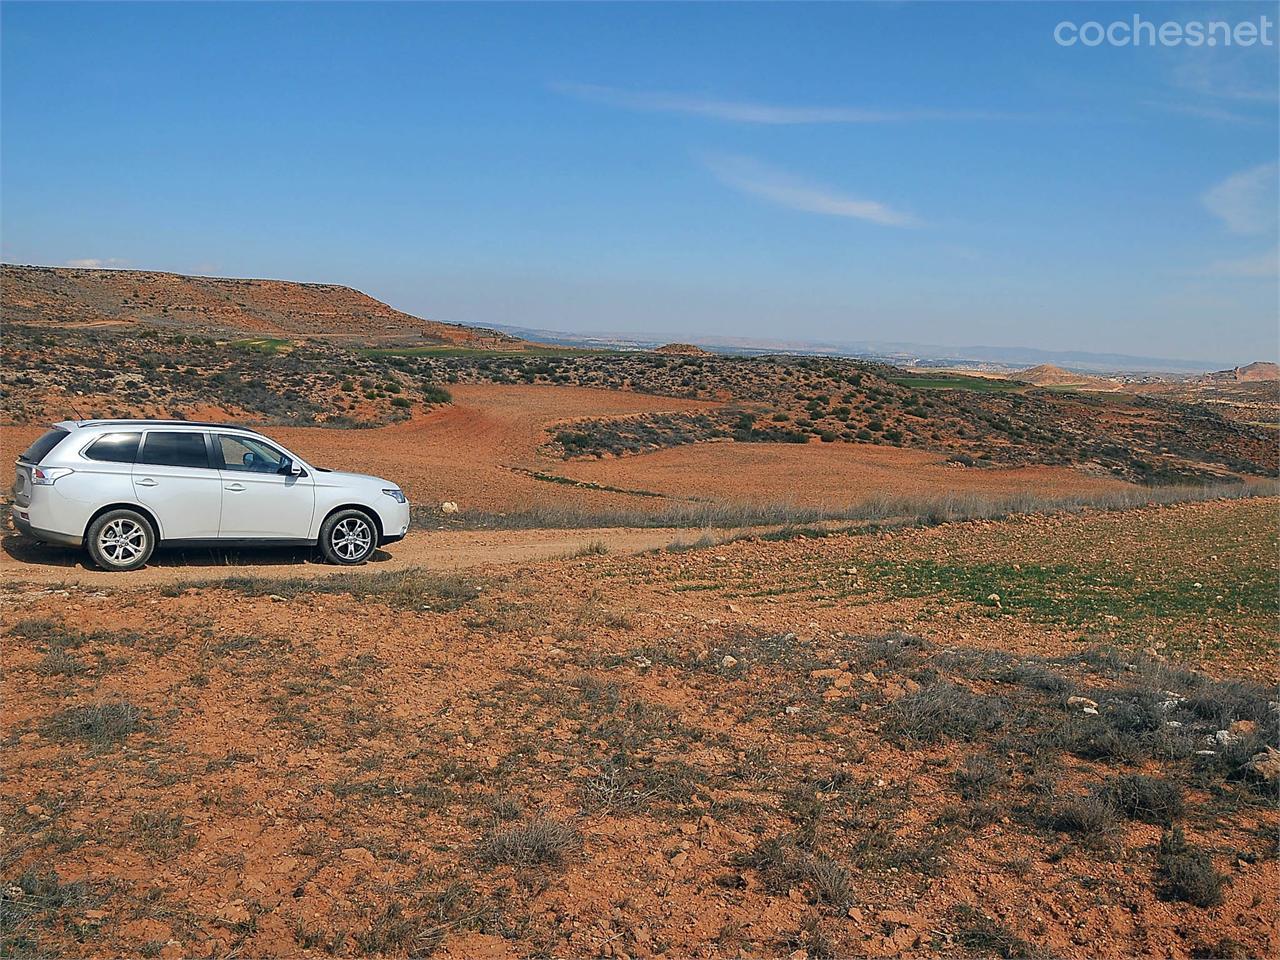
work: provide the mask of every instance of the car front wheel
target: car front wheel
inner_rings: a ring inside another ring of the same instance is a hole
[[[118,572],[130,571],[142,567],[152,554],[155,544],[155,534],[149,521],[138,512],[126,509],[110,510],[94,520],[89,529],[86,538],[87,547],[93,562],[103,570]]]
[[[377,533],[374,523],[367,514],[355,509],[340,510],[328,518],[322,526],[319,541],[322,554],[329,563],[344,565],[355,565],[365,562],[377,547]]]

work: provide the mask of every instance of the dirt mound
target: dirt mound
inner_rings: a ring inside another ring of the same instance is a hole
[[[1231,369],[1207,374],[1203,379],[1207,381],[1257,382],[1267,382],[1280,380],[1280,366],[1273,362],[1257,361],[1243,366],[1239,366]]]
[[[278,338],[311,337],[364,342],[399,339],[422,344],[487,349],[522,349],[524,341],[490,330],[422,319],[395,309],[359,291],[341,285],[302,283],[277,280],[200,277],[148,271],[72,269],[4,264],[0,269],[0,290],[8,322],[62,326],[95,324],[138,323],[199,330],[236,331]]]
[[[1065,386],[1114,389],[1117,385],[1105,379],[1075,372],[1050,364],[1042,364],[1013,375],[1014,379],[1040,386]]]
[[[655,349],[655,353],[667,355],[702,356],[712,356],[709,352],[693,344],[676,342],[666,344]]]

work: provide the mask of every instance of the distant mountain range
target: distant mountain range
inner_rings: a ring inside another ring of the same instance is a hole
[[[888,341],[835,341],[681,335],[676,346],[669,334],[600,332],[575,333],[497,324],[484,328],[415,317],[346,286],[273,280],[188,276],[155,271],[84,269],[2,264],[0,268],[0,299],[9,323],[60,324],[138,323],[210,331],[241,331],[269,337],[318,339],[364,345],[392,343],[518,352],[529,348],[530,342],[563,346],[628,350],[653,350],[667,345],[666,352],[688,352],[694,347],[725,354],[750,355],[769,354],[830,355],[878,361],[904,367],[933,367],[1009,373],[1049,365],[1080,374],[1106,373],[1195,375],[1211,373],[1219,380],[1247,381],[1274,380],[1275,363],[1261,362],[1223,371],[1213,363],[1125,354],[1046,350],[1028,347],[948,346]]]
[[[681,334],[682,339],[705,349],[717,352],[749,355],[774,353],[832,355],[882,361],[901,366],[967,368],[978,370],[1011,371],[1046,364],[1092,373],[1127,372],[1153,372],[1195,374],[1214,371],[1219,365],[1207,362],[1114,353],[1046,350],[1028,347],[969,346],[961,347],[887,341],[822,341],[703,336]],[[579,347],[626,349],[652,349],[666,342],[667,337],[638,333],[594,332],[574,333],[516,326],[492,324],[493,328],[520,338],[548,344]]]

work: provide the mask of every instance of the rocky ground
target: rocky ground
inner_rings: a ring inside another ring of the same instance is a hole
[[[568,559],[447,573],[407,570],[274,579],[232,568],[213,581],[25,586],[12,566],[3,593],[3,778],[0,794],[3,956],[864,956],[1263,957],[1277,952],[1276,662],[1274,498],[848,535],[758,538],[625,557],[589,548]]]

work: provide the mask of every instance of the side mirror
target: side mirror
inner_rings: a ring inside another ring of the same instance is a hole
[[[298,463],[287,457],[282,460],[278,473],[289,476],[301,476],[303,472],[302,466]]]

